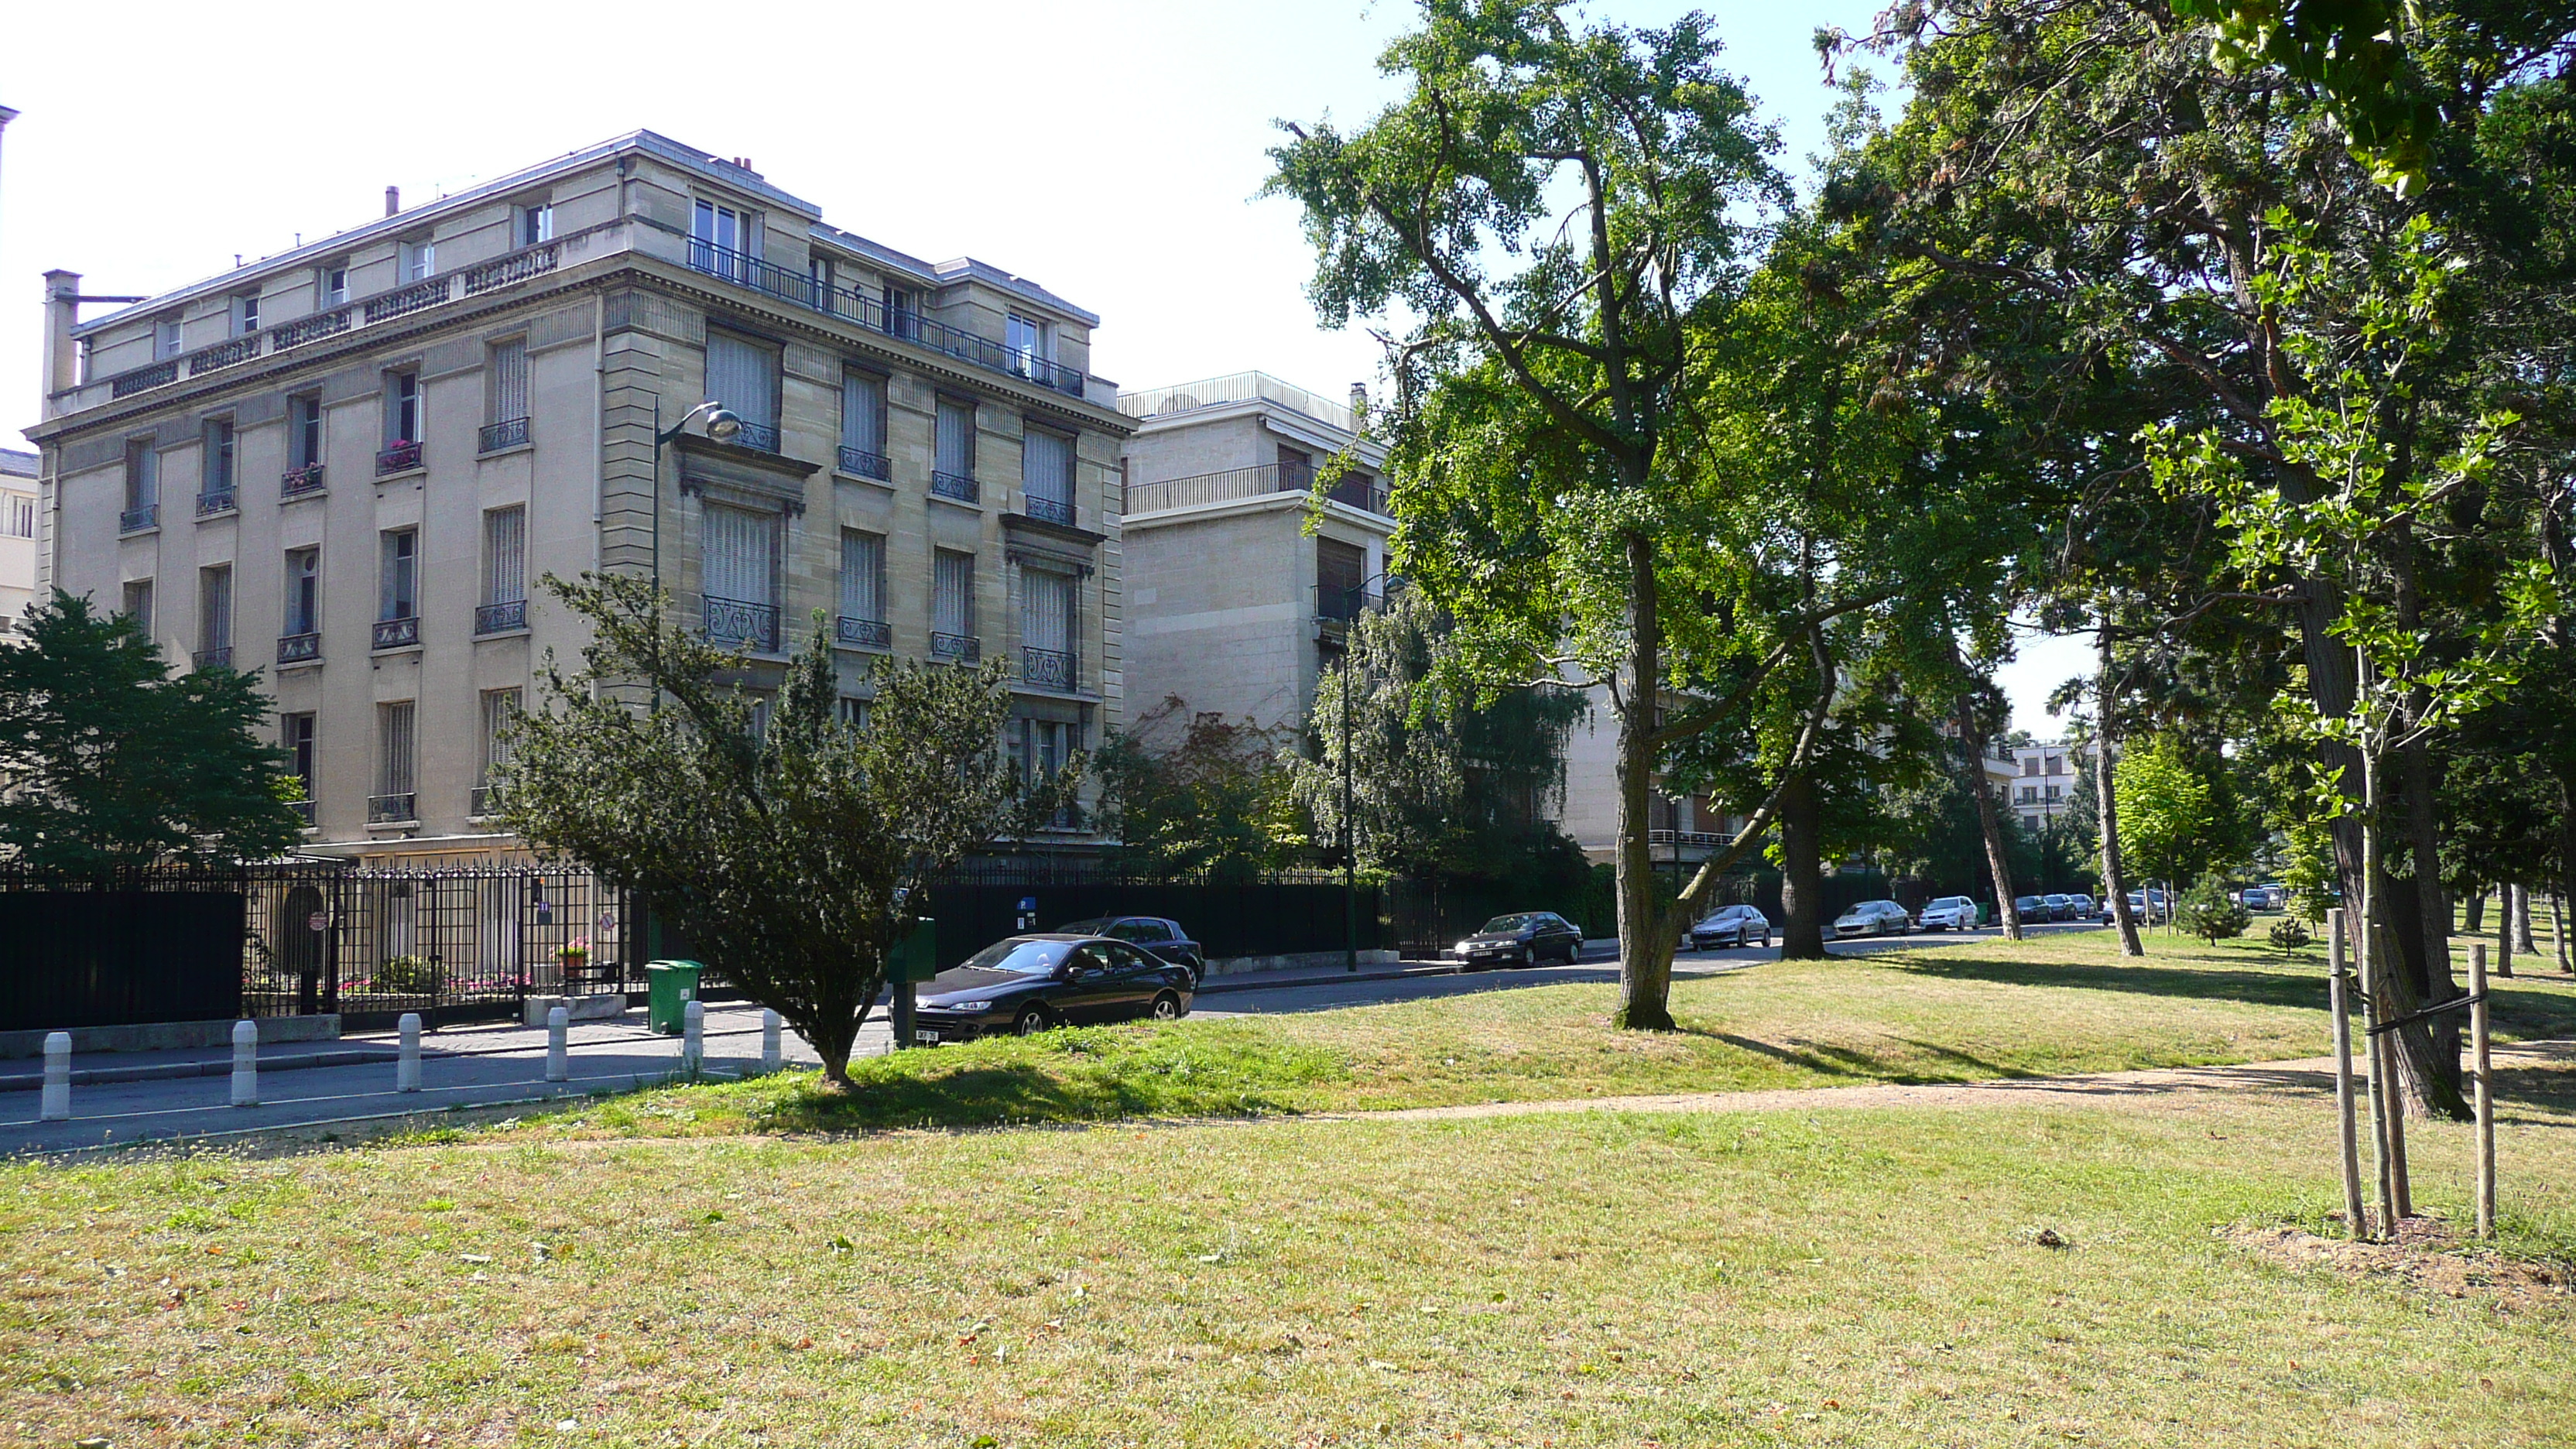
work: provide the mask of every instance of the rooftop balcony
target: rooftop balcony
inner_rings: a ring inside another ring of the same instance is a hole
[[[1127,517],[1283,493],[1303,493],[1312,490],[1315,471],[1270,464],[1130,485],[1127,491]],[[1328,499],[1380,516],[1389,516],[1389,495],[1382,480],[1347,474],[1325,491]]]
[[[1351,407],[1257,371],[1249,371],[1187,383],[1120,394],[1117,401],[1119,410],[1132,418],[1145,419],[1244,402],[1265,401],[1302,414],[1341,431],[1355,434],[1361,430],[1361,420]]]

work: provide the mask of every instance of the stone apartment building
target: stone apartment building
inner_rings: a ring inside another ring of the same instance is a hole
[[[2006,747],[2013,758],[2015,774],[2001,782],[2005,800],[2026,832],[2038,833],[2074,811],[2074,789],[2080,764],[2092,757],[2093,749],[2087,742],[2047,741]]]
[[[36,579],[36,535],[38,454],[0,448],[0,636],[10,636],[32,597]]]
[[[1089,362],[1096,317],[1025,278],[970,258],[931,264],[826,224],[821,211],[750,168],[641,130],[405,211],[389,189],[382,219],[86,322],[78,318],[79,276],[51,273],[37,519],[38,579],[134,612],[173,656],[264,671],[278,731],[308,789],[314,846],[389,864],[515,852],[482,815],[496,722],[527,697],[545,654],[575,659],[585,635],[535,584],[592,569],[659,578],[684,623],[751,651],[753,688],[774,683],[819,610],[838,650],[847,712],[864,719],[872,661],[889,654],[966,662],[999,655],[1015,667],[1014,755],[1038,766],[1095,743],[1122,714],[1119,448],[1133,427]]]
[[[1129,713],[1141,721],[1180,697],[1179,726],[1203,712],[1273,730],[1299,731],[1311,711],[1318,674],[1337,665],[1350,622],[1384,596],[1387,540],[1393,528],[1383,479],[1384,449],[1363,436],[1364,389],[1355,385],[1346,405],[1256,371],[1121,394],[1117,404],[1136,429],[1125,447],[1124,569],[1132,608],[1124,642]],[[1343,461],[1309,530],[1311,489],[1338,459]]]

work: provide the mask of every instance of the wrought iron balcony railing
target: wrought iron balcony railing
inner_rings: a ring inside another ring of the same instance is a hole
[[[878,619],[866,619],[843,615],[837,618],[836,637],[838,642],[852,647],[882,650],[891,649],[891,631],[888,622]]]
[[[200,518],[238,510],[237,491],[233,488],[227,487],[216,491],[203,491],[197,496],[196,511]]]
[[[526,600],[521,599],[486,604],[476,607],[475,632],[480,636],[527,628]]]
[[[283,635],[278,639],[277,662],[282,665],[320,659],[320,637],[317,631]]]
[[[281,476],[281,499],[289,499],[319,492],[324,488],[324,466],[317,462],[286,469]]]
[[[1318,583],[1315,587],[1315,618],[1322,622],[1346,625],[1363,614],[1381,607],[1384,601],[1382,595],[1366,593],[1363,588],[1349,588]]]
[[[120,515],[120,532],[133,533],[158,527],[158,504],[154,503],[123,510]]]
[[[979,487],[974,475],[933,470],[931,475],[930,490],[932,494],[971,503],[979,500]]]
[[[117,376],[110,381],[111,400],[122,399],[135,393],[177,382],[179,375],[180,362],[174,358],[142,367]]]
[[[844,446],[838,449],[838,465],[841,471],[852,475],[884,481],[891,480],[890,462],[884,455]]]
[[[747,648],[755,652],[773,653],[778,651],[780,610],[774,605],[710,596],[703,599],[704,633],[711,642]]]
[[[930,653],[933,659],[953,662],[974,663],[980,659],[980,640],[974,636],[937,632],[932,632]]]
[[[376,471],[380,477],[424,467],[424,452],[422,443],[414,440],[398,440],[376,454]]]
[[[417,819],[416,791],[370,795],[368,807],[368,821],[369,825],[407,823]]]
[[[1022,681],[1030,686],[1069,692],[1078,689],[1080,677],[1078,656],[1071,652],[1022,646],[1020,672]]]
[[[199,670],[220,667],[230,667],[232,660],[232,650],[229,644],[195,651],[192,657],[193,666]]]
[[[739,430],[732,440],[736,445],[762,452],[775,453],[780,452],[780,436],[777,426],[744,420],[740,423]]]
[[[529,440],[529,418],[521,417],[485,425],[478,432],[478,449],[482,454],[526,445]]]
[[[416,646],[419,642],[419,617],[412,616],[376,621],[373,627],[371,649],[382,650]]]
[[[192,353],[188,359],[188,374],[192,377],[256,357],[260,354],[261,334],[253,333]]]
[[[1024,510],[1027,517],[1037,520],[1071,527],[1076,523],[1076,511],[1072,502],[1032,494],[1024,497]]]
[[[369,299],[363,305],[363,315],[369,324],[405,315],[442,304],[449,300],[452,275],[439,275],[414,282]]]
[[[1126,496],[1126,513],[1130,516],[1282,493],[1311,491],[1315,470],[1267,464],[1191,476],[1129,484]],[[1352,475],[1343,477],[1327,490],[1328,499],[1381,516],[1391,516],[1386,485],[1375,479]]]

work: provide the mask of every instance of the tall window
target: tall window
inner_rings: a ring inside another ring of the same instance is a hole
[[[0,536],[31,538],[35,537],[36,500],[30,496],[16,494],[0,495],[0,505],[5,505],[5,510],[0,512]]]
[[[416,819],[415,796],[416,738],[414,701],[378,704],[378,751],[375,799],[370,804],[370,822]]]
[[[1030,364],[1052,361],[1050,330],[1043,323],[1014,314],[1006,316],[1006,344],[1023,372],[1033,370]]]
[[[1074,453],[1072,440],[1062,435],[1034,427],[1025,430],[1023,449],[1023,480],[1024,502],[1028,516],[1067,525],[1075,523],[1074,494]]]
[[[282,633],[288,637],[318,634],[318,547],[307,547],[287,551],[285,568],[285,606]]]
[[[420,440],[421,398],[419,378],[415,372],[404,371],[388,374],[385,387],[385,440],[387,448]]]
[[[1013,762],[1031,784],[1041,784],[1051,779],[1081,746],[1081,729],[1078,723],[1022,717],[1010,722],[1006,736]]]
[[[1277,447],[1278,487],[1284,491],[1302,491],[1312,488],[1315,471],[1312,456],[1307,451],[1283,444]]]
[[[232,643],[233,573],[231,564],[221,564],[200,569],[199,611],[197,663],[201,666],[231,664]]]
[[[748,251],[749,229],[746,216],[734,208],[699,199],[694,206],[692,222],[692,265],[725,276],[738,278],[747,274],[743,264]]]
[[[489,606],[524,602],[526,594],[525,506],[514,505],[485,512],[485,561],[482,602]]]
[[[933,491],[970,500],[974,498],[976,424],[974,404],[942,397],[937,403]]]
[[[476,813],[481,813],[481,793],[491,785],[495,769],[509,758],[504,728],[521,707],[522,691],[516,687],[483,691],[480,697],[481,749],[476,781],[477,805]]]
[[[1078,686],[1075,663],[1075,615],[1077,592],[1073,575],[1025,566],[1022,571],[1022,676],[1027,682],[1045,687],[1070,690]]]
[[[910,290],[889,285],[883,288],[882,297],[885,327],[891,335],[908,338],[917,335],[915,295]]]
[[[158,452],[150,441],[139,441],[128,445],[126,477],[126,508],[129,513],[156,508],[158,501]]]
[[[551,204],[539,204],[523,208],[520,214],[520,246],[530,246],[551,241],[554,235]]]
[[[840,463],[844,472],[885,480],[890,477],[886,444],[886,391],[884,379],[873,374],[851,371],[844,374]]]
[[[1316,540],[1317,556],[1317,618],[1346,621],[1355,618],[1366,603],[1363,597],[1367,571],[1365,550],[1329,537]]]
[[[316,715],[310,712],[282,714],[280,742],[290,756],[290,770],[301,784],[307,801],[314,799],[316,756]]]
[[[972,554],[942,549],[934,551],[933,598],[933,631],[947,639],[933,638],[933,654],[942,657],[974,657],[975,620],[974,599],[975,558]]]
[[[743,426],[737,440],[745,446],[771,451],[777,450],[780,356],[776,347],[710,329],[706,349],[708,395],[724,404],[742,420]]]
[[[883,536],[853,530],[842,531],[839,614],[847,620],[881,622],[885,621],[885,552]]]
[[[154,355],[156,360],[165,360],[178,357],[181,349],[181,322],[178,316],[172,315],[155,320],[154,329]]]
[[[345,263],[334,263],[321,269],[318,280],[320,304],[324,306],[336,306],[349,300],[348,269]]]
[[[426,239],[403,244],[401,250],[404,281],[416,281],[426,279],[436,274],[435,246],[433,241]]]
[[[304,395],[290,399],[290,454],[293,466],[298,469],[319,466],[323,458],[323,410],[319,395]]]
[[[125,581],[122,592],[122,611],[147,635],[151,634],[154,622],[153,617],[154,589],[151,579]]]
[[[384,530],[380,535],[380,621],[413,620],[417,616],[418,556],[418,533],[414,528]]]
[[[776,581],[781,514],[712,504],[705,508],[706,541],[703,588],[706,632],[714,642],[775,651],[779,642]]]
[[[487,370],[487,421],[480,434],[479,450],[485,453],[527,444],[530,417],[529,365],[526,341],[519,337],[492,345]]]
[[[209,505],[227,506],[236,491],[236,437],[233,422],[217,419],[205,423],[201,453],[201,499]]]

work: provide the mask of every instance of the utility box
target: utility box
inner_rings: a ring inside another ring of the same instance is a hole
[[[693,960],[666,960],[650,961],[646,967],[648,983],[648,1028],[657,1033],[677,1036],[683,1032],[686,1002],[697,999],[703,965]]]
[[[889,983],[928,981],[938,973],[936,961],[936,922],[930,919],[921,919],[912,933],[897,943],[889,959],[888,978]]]

